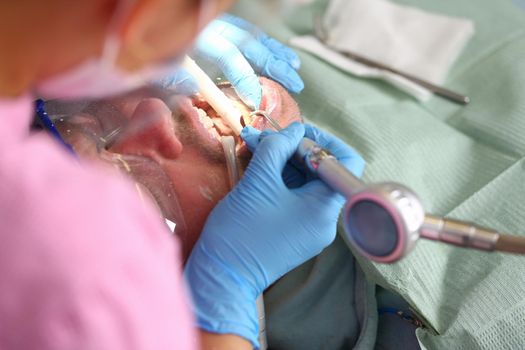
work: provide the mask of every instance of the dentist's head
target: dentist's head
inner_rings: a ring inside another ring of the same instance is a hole
[[[183,280],[179,268],[178,244],[169,234],[152,206],[138,199],[133,185],[73,158],[45,135],[29,132],[34,107],[32,98],[96,98],[120,93],[159,76],[181,56],[204,26],[229,5],[232,0],[16,0],[0,2],[0,220],[4,225],[0,231],[0,349],[195,349],[197,345],[184,285],[195,291],[193,308],[201,326],[200,338],[207,348],[250,349],[257,345],[257,317],[254,299],[274,280],[318,252],[335,236],[335,225],[341,207],[333,194],[320,181],[303,183],[307,178],[292,170],[293,189],[287,186],[282,174],[287,161],[307,131],[298,123],[280,133],[259,135],[252,127],[245,135],[258,150],[238,186],[212,212],[216,221],[205,225],[186,266],[187,278]],[[256,72],[272,78],[291,91],[299,92],[304,86],[297,72],[301,64],[296,54],[248,22],[227,15],[200,34],[195,51],[222,70],[245,105],[264,108],[265,96]],[[121,125],[150,116],[158,119],[146,129],[123,128],[121,138],[114,141],[114,156],[144,156],[144,145],[176,147],[148,150],[150,155],[172,170],[183,159],[173,160],[178,142],[167,127],[173,112],[151,99],[140,105]],[[336,156],[351,160],[357,157],[332,137],[310,127],[310,136],[324,147],[337,144]],[[189,170],[200,171],[196,164],[186,158]],[[110,119],[100,118],[102,132]],[[173,178],[181,184],[191,176]],[[150,131],[149,142],[143,135]],[[187,153],[197,147],[185,147]],[[193,212],[201,208],[187,206]]]
[[[27,91],[33,91],[39,96],[52,98],[99,97],[122,92],[161,76],[170,70],[204,25],[229,5],[232,0],[83,0],[79,1],[57,0],[42,1],[36,0],[17,0],[0,2],[0,29],[3,34],[0,40],[1,51],[11,53],[0,57],[0,96],[11,97],[20,95]]]

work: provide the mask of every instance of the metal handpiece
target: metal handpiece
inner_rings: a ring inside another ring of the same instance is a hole
[[[403,185],[393,182],[366,184],[356,177],[347,169],[328,151],[309,138],[303,138],[295,154],[296,159],[335,191],[346,197],[347,202],[343,210],[343,219],[345,230],[345,239],[364,256],[372,260],[383,263],[395,262],[408,254],[420,237],[464,247],[488,251],[501,251],[521,254],[525,254],[525,237],[507,235],[470,223],[426,214],[421,201],[413,191]],[[273,123],[265,111],[255,111],[261,115]],[[277,131],[282,129],[277,125]]]
[[[343,195],[348,199],[352,198],[351,202],[373,201],[386,209],[390,207],[389,213],[399,227],[397,229],[397,236],[408,237],[398,241],[399,245],[395,247],[399,254],[394,252],[388,259],[383,256],[375,257],[377,261],[386,262],[394,261],[409,253],[416,239],[420,237],[468,248],[489,251],[495,250],[521,254],[525,254],[525,237],[504,235],[496,231],[467,222],[444,218],[424,213],[423,208],[418,198],[414,196],[409,198],[405,192],[394,205],[389,201],[385,201],[380,198],[373,198],[374,187],[385,187],[389,184],[382,184],[367,186],[339,163],[334,156],[311,140],[305,137],[299,146],[296,154],[302,161],[328,185],[335,191]],[[387,192],[394,194],[402,191],[403,186],[398,184],[390,184],[392,190]],[[357,199],[359,193],[366,195],[361,199]],[[424,215],[424,220],[418,218]],[[374,225],[373,221],[368,224]]]

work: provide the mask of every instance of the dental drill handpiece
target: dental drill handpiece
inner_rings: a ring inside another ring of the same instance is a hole
[[[400,214],[405,214],[401,220],[406,221],[404,233],[398,231],[398,235],[406,235],[407,246],[408,250],[399,256],[400,258],[407,254],[412,247],[409,241],[420,237],[466,248],[489,251],[499,251],[518,254],[525,254],[525,237],[505,234],[489,228],[484,227],[468,222],[440,217],[423,212],[423,222],[411,233],[410,224],[418,210],[414,208],[420,206],[421,202],[406,205],[408,198],[411,202],[413,198],[401,196],[390,200],[399,204],[394,206]],[[304,138],[295,154],[328,185],[333,189],[348,198],[366,186],[366,185],[340,164],[334,156],[311,140]],[[403,193],[401,185],[396,188],[392,188],[391,194]],[[380,184],[377,186],[387,188],[389,184]],[[381,257],[374,260],[381,261]],[[385,195],[390,191],[386,190]]]
[[[406,236],[406,250],[400,252],[399,256],[394,259],[395,253],[391,261],[383,260],[384,256],[374,256],[367,254],[369,258],[381,262],[392,262],[403,257],[412,249],[416,239],[420,237],[466,248],[488,251],[499,251],[518,254],[525,254],[525,237],[499,233],[495,230],[477,225],[473,223],[440,217],[423,212],[422,207],[423,223],[414,226],[415,230],[410,232],[411,222],[417,214],[417,208],[422,203],[412,203],[407,206],[403,203],[408,199],[412,202],[413,198],[401,196],[389,200],[393,203],[397,201],[396,210],[402,215],[401,221],[405,221],[405,229],[399,230],[397,234]],[[296,155],[330,187],[348,198],[357,191],[363,189],[365,185],[338,162],[334,156],[311,140],[304,138],[299,146]],[[399,188],[392,188],[391,194],[403,193],[402,187],[395,186]],[[389,185],[379,184],[385,190]],[[385,195],[390,191],[386,190]]]
[[[382,187],[386,196],[388,192],[399,198],[393,198],[389,201],[397,202],[396,211],[401,214],[405,229],[398,231],[398,235],[406,235],[407,249],[397,258],[401,258],[409,252],[412,247],[409,241],[420,237],[466,248],[489,251],[499,251],[518,254],[525,254],[525,237],[503,234],[495,230],[477,225],[473,223],[441,217],[422,212],[423,216],[423,222],[410,232],[410,221],[414,220],[414,216],[418,216],[416,207],[421,206],[421,203],[414,203],[412,198],[406,193],[408,197],[398,194],[403,192],[403,188],[399,185],[392,187],[391,193],[387,188],[391,184],[378,184],[378,187]],[[333,189],[349,199],[356,192],[365,188],[365,184],[340,164],[334,156],[311,140],[304,138],[295,154],[328,185]],[[380,256],[373,260],[384,262]],[[373,258],[369,253],[368,257]]]
[[[414,192],[400,184],[390,182],[366,185],[338,162],[331,153],[308,138],[303,138],[294,156],[311,171],[335,191],[343,195],[348,200],[343,215],[346,223],[350,216],[355,223],[360,221],[363,225],[355,224],[352,229],[345,225],[345,230],[352,244],[364,255],[377,262],[390,263],[400,259],[410,252],[419,237],[464,247],[488,251],[501,251],[521,254],[525,254],[525,237],[504,234],[472,223],[445,218],[425,213],[422,203]],[[264,111],[256,111],[251,114],[263,116],[272,127],[279,131],[283,128]],[[354,209],[360,203],[365,205],[360,208],[367,208],[366,212]],[[371,231],[364,232],[369,226]]]
[[[409,229],[403,230],[409,241],[411,235],[418,233],[419,237],[467,248],[489,251],[498,251],[521,254],[525,254],[525,237],[505,234],[489,228],[484,227],[468,222],[440,217],[423,212],[424,218],[422,224],[412,233]],[[334,156],[311,140],[304,138],[295,154],[328,185],[333,189],[348,198],[365,187],[365,184],[340,164]],[[406,198],[402,196],[398,198],[399,204],[397,209],[403,214],[405,220],[409,221],[414,214],[409,206],[418,206],[413,203],[406,208],[402,203]],[[402,191],[402,187],[392,190],[392,194]],[[407,229],[411,224],[406,224]]]

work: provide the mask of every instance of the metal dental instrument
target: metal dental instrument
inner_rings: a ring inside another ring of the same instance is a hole
[[[420,237],[468,248],[490,251],[500,251],[521,254],[525,254],[525,237],[505,235],[493,230],[470,223],[441,217],[425,213],[422,203],[414,192],[401,184],[391,182],[371,184],[366,184],[356,177],[342,165],[338,161],[331,153],[308,138],[303,138],[294,156],[335,191],[346,197],[347,201],[342,213],[344,222],[345,238],[363,255],[371,260],[383,263],[395,262],[408,254]],[[265,111],[256,111],[258,115],[264,116],[272,124]]]
[[[413,82],[425,88],[435,94],[457,103],[465,105],[470,102],[470,98],[429,82],[394,68],[368,58],[362,56],[354,52],[337,50],[337,52],[353,60],[365,65],[393,73]],[[314,26],[315,36],[324,43],[326,40],[326,33],[322,25],[321,18],[317,16],[314,20]]]
[[[349,51],[339,51],[338,52],[349,58],[353,59],[353,60],[368,66],[390,72],[403,77],[425,88],[435,94],[442,97],[454,102],[465,105],[470,102],[470,98],[442,87],[421,79],[412,75],[370,59]]]
[[[261,116],[265,118],[275,130],[279,131],[282,130],[282,129],[278,123],[272,118],[270,116],[266,111],[262,110],[257,110],[250,112],[249,116],[251,117],[256,116]]]

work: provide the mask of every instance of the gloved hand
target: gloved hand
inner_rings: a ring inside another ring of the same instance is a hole
[[[295,151],[302,137],[306,135],[331,151],[353,173],[360,177],[364,167],[364,161],[357,153],[338,139],[311,126],[295,123],[280,132],[265,131],[261,133],[250,127],[243,129],[241,136],[254,151],[254,155],[243,177],[238,184],[214,209],[208,218],[200,238],[193,250],[185,269],[185,274],[191,288],[199,326],[209,332],[237,334],[249,340],[257,347],[258,324],[255,302],[256,298],[266,288],[284,274],[320,252],[335,239],[337,219],[345,199],[317,179],[310,179],[287,162]],[[288,187],[283,178],[283,168],[285,177],[290,182]]]
[[[244,103],[256,109],[260,106],[262,95],[262,89],[258,79],[256,73],[270,78],[278,82],[291,92],[298,93],[305,87],[297,72],[300,66],[300,61],[297,55],[289,48],[267,35],[257,27],[242,19],[226,14],[208,25],[199,36],[196,42],[195,53],[199,57],[218,67],[223,73],[227,80],[231,82]]]

